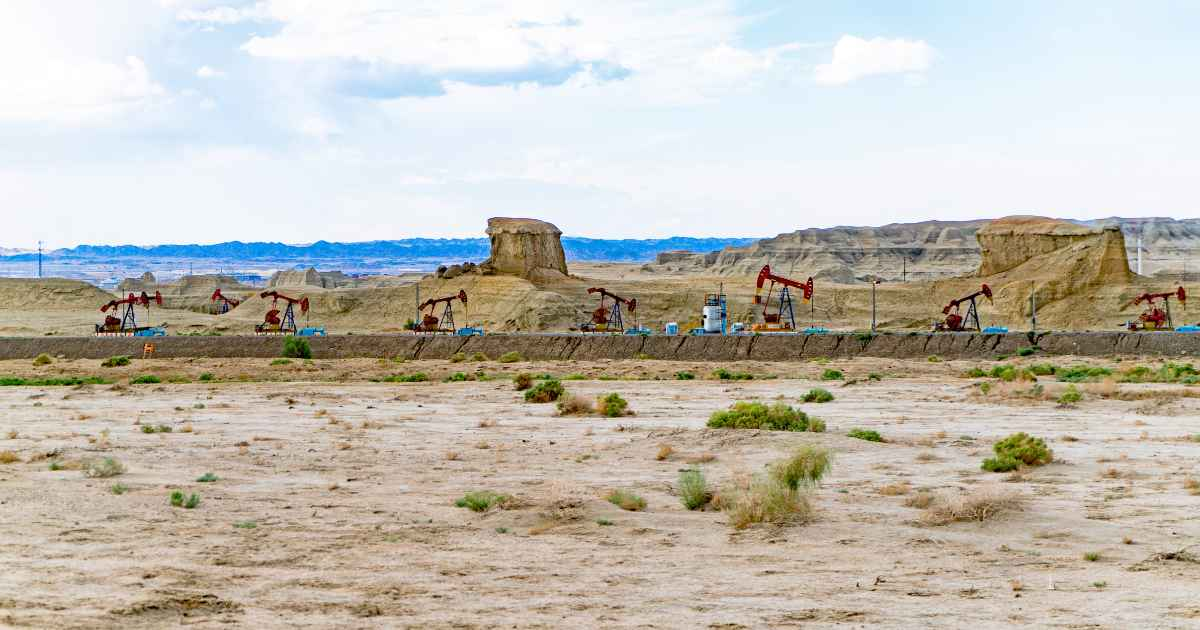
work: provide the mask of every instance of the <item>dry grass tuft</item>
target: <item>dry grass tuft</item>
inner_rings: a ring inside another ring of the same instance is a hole
[[[1190,494],[1195,495],[1200,495],[1200,481],[1191,477],[1185,479],[1183,485],[1184,489],[1188,490]]]
[[[447,461],[456,461],[460,459],[460,454],[456,451],[447,451],[444,455],[444,459]]]
[[[911,485],[906,481],[904,481],[885,485],[879,488],[878,493],[883,496],[892,496],[907,495],[911,490]]]
[[[918,454],[915,458],[916,461],[924,463],[935,462],[942,460],[935,454],[931,452],[923,452]]]
[[[189,422],[182,424],[179,432],[186,433],[193,433],[194,429],[193,425]]]
[[[579,416],[594,415],[596,411],[593,400],[584,396],[576,395],[571,395],[566,398],[559,400],[557,406],[558,414],[562,416]]]
[[[660,444],[655,457],[656,461],[663,461],[669,458],[674,452],[674,450],[672,446],[668,444]]]
[[[689,464],[695,464],[708,463],[716,460],[717,456],[712,453],[706,452],[696,455],[687,457],[683,460]]]
[[[497,426],[497,420],[489,418],[488,419],[484,419],[479,422],[478,425],[479,428],[491,428]]]
[[[923,491],[916,494],[908,496],[903,503],[906,507],[911,507],[919,509],[924,509],[930,506],[933,502],[935,498],[933,494],[926,491]]]
[[[20,462],[21,460],[15,451],[5,450],[0,452],[0,464],[8,464]]]
[[[981,522],[1009,512],[1021,509],[1024,503],[1024,496],[1011,490],[995,487],[982,487],[961,495],[951,497],[945,496],[937,497],[927,508],[921,519],[925,524],[935,526],[944,525],[955,522],[974,521]]]
[[[813,509],[806,490],[792,488],[771,477],[759,475],[751,479],[747,485],[729,488],[721,493],[719,501],[714,497],[721,510],[728,513],[730,525],[736,529],[744,529],[754,524],[761,523],[780,525],[796,522],[804,522],[812,518]]]
[[[19,438],[19,432],[14,429],[10,429],[6,434],[7,439],[11,440]]]
[[[1011,591],[1015,592],[1019,592],[1025,589],[1022,581],[1018,579],[1012,579],[1010,582]]]

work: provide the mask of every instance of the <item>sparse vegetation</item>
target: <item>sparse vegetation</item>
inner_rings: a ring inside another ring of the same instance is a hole
[[[923,491],[916,494],[911,495],[906,498],[903,503],[906,507],[910,507],[920,509],[926,509],[932,504],[935,499],[934,494]]]
[[[534,379],[532,375],[527,373],[516,374],[513,380],[514,384],[514,389],[518,391],[522,391],[530,389],[533,385]]]
[[[597,525],[602,526],[610,526],[614,525],[614,522],[608,519],[604,518],[598,518],[596,521]]]
[[[45,353],[41,353],[35,357],[32,363],[35,366],[40,366],[49,365],[53,363],[53,359],[49,355]]]
[[[872,442],[883,442],[885,441],[881,434],[874,430],[854,428],[847,433],[848,437],[859,439]]]
[[[141,432],[146,434],[161,433],[169,433],[173,432],[173,428],[168,425],[160,424],[158,425],[141,425]]]
[[[537,385],[525,391],[524,400],[531,403],[547,403],[556,401],[565,394],[565,389],[559,381],[552,379],[537,384]]]
[[[1046,464],[1052,461],[1053,454],[1042,439],[1033,437],[1022,432],[1013,434],[999,441],[992,446],[996,457],[985,460],[982,466],[984,470],[995,472],[1006,472],[1014,469],[1020,465],[1035,466]],[[1018,466],[1012,466],[1014,459]]]
[[[21,460],[17,453],[11,450],[0,451],[0,464],[10,464],[20,462]]]
[[[489,360],[489,357],[485,353],[481,352],[474,352],[469,358],[470,361],[475,362],[485,362]]]
[[[706,426],[711,428],[756,429],[787,431],[805,431],[809,429],[810,420],[804,412],[782,403],[776,403],[770,406],[757,402],[737,402],[729,410],[713,412]]]
[[[254,521],[241,521],[233,524],[233,528],[244,529],[253,529],[257,528],[257,523]]]
[[[844,380],[844,375],[842,371],[836,369],[828,368],[822,372],[821,379],[825,381],[840,380]]]
[[[1035,354],[1037,348],[1033,346],[1028,346],[1026,347],[1021,347],[1017,349],[1016,354],[1021,357],[1026,357]]]
[[[1007,472],[1014,471],[1020,468],[1022,462],[1009,455],[997,455],[997,456],[985,459],[981,465],[982,470],[989,472]]]
[[[119,355],[117,356],[113,356],[106,359],[101,363],[101,367],[118,367],[130,365],[131,361],[130,356]]]
[[[523,361],[522,355],[518,352],[514,351],[510,351],[503,354],[496,360],[501,363],[513,363]]]
[[[215,380],[215,375],[208,372],[206,372],[199,375],[198,380],[204,382],[209,382]]]
[[[117,476],[126,472],[126,467],[117,459],[110,457],[89,460],[83,464],[82,469],[86,477],[97,478],[107,478]]]
[[[604,499],[626,511],[639,511],[644,510],[646,506],[646,502],[642,497],[631,491],[622,489],[617,489],[610,491]]]
[[[169,498],[170,504],[174,507],[181,507],[187,509],[193,509],[199,505],[201,501],[200,496],[194,493],[186,497],[182,491],[173,491]]]
[[[812,388],[802,397],[802,401],[806,403],[822,403],[829,402],[834,400],[834,395],[827,390],[822,388]]]
[[[1069,367],[1056,369],[1054,373],[1058,381],[1075,383],[1096,381],[1112,375],[1112,370],[1104,367],[1095,367],[1081,364]]]
[[[1101,559],[1101,555],[1099,552],[1091,551],[1083,554],[1083,560],[1090,562],[1095,562]]]
[[[771,477],[793,490],[814,486],[829,472],[832,462],[832,453],[826,448],[814,445],[803,445],[798,448],[788,457],[773,463],[769,470]]]
[[[289,359],[285,358],[278,358],[271,361],[270,366],[276,366],[289,365],[293,362]]]
[[[934,363],[938,363],[942,362],[942,360],[939,356],[935,355],[931,355],[927,357],[927,362]]]
[[[35,379],[29,379],[18,377],[0,377],[0,386],[24,386],[31,387],[54,386],[75,386],[89,384],[95,385],[110,384],[111,381],[98,377],[55,377]]]
[[[284,339],[282,357],[289,358],[312,359],[312,352],[309,342],[305,339],[298,337],[291,336]]]
[[[680,371],[675,373],[675,380],[695,380],[695,373],[688,371]]]
[[[129,488],[121,483],[115,483],[110,488],[110,492],[115,495],[122,495],[128,492]]]
[[[754,375],[746,372],[733,372],[725,368],[719,368],[713,371],[713,378],[720,380],[754,380]]]
[[[1058,401],[1059,404],[1064,406],[1077,404],[1082,400],[1083,395],[1072,382],[1060,395]]]
[[[628,402],[617,393],[608,393],[598,398],[598,410],[601,415],[612,418],[625,416],[630,414],[628,407]]]
[[[140,375],[135,377],[131,377],[129,380],[130,385],[145,384],[158,384],[162,382],[161,378],[155,375]]]
[[[699,469],[693,467],[680,473],[678,479],[678,490],[681,502],[687,510],[697,510],[708,504],[711,498],[705,477]]]
[[[214,474],[215,473],[207,472],[202,475],[196,479],[197,482],[204,483],[210,483],[218,481],[219,477]]]
[[[663,461],[668,459],[674,452],[674,448],[668,444],[660,444],[655,457],[656,461]]]
[[[570,395],[558,400],[557,407],[558,414],[564,416],[576,415],[580,416],[593,414],[597,411],[591,399],[578,395]]]
[[[466,493],[462,497],[455,501],[455,506],[468,509],[474,512],[485,512],[494,507],[501,507],[513,499],[508,495],[502,494],[491,491],[471,491]]]
[[[376,382],[393,383],[406,383],[425,382],[429,380],[428,375],[422,372],[416,372],[412,374],[395,374],[383,377]]]
[[[466,373],[462,372],[456,372],[446,377],[445,382],[464,382],[472,379]]]
[[[746,484],[725,489],[714,502],[719,504],[721,510],[729,515],[730,525],[736,529],[744,529],[754,524],[763,523],[782,525],[790,522],[806,520],[811,517],[812,509],[807,492],[789,487],[770,476],[756,475]]]
[[[467,358],[466,354],[462,352],[457,352],[450,357],[449,361],[452,363],[459,363],[465,361]]]

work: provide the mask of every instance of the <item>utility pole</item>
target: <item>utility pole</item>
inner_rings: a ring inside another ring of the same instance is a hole
[[[416,291],[415,303],[415,307],[416,315],[414,319],[414,333],[415,331],[415,326],[419,324],[421,320],[420,301],[420,281],[418,280],[415,285]]]
[[[872,305],[871,326],[871,333],[874,334],[876,330],[876,288],[879,282],[879,279],[873,279],[872,282],[871,301]]]
[[[906,281],[906,266],[907,258],[905,255],[902,259],[902,283]]]
[[[43,278],[43,243],[40,239],[38,242],[38,278]]]
[[[1031,308],[1031,313],[1032,333],[1036,336],[1037,330],[1036,305],[1036,287],[1031,292],[1030,300]]]

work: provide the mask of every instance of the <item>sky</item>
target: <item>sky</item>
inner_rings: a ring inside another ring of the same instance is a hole
[[[4,0],[0,13],[0,247],[178,243],[266,240],[292,243],[481,235],[488,216],[526,216],[552,221],[567,234],[592,237],[765,236],[811,227],[1036,214],[1084,219],[1111,216],[1196,217],[1200,103],[1200,0],[1120,2],[1058,0],[845,2],[794,0],[247,0]]]

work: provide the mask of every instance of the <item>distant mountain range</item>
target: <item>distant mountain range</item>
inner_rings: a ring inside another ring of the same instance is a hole
[[[344,243],[321,241],[303,245],[277,243],[236,241],[207,245],[194,244],[141,246],[127,245],[108,246],[86,245],[46,252],[47,258],[62,259],[178,258],[182,259],[271,260],[401,259],[408,260],[437,260],[443,262],[480,261],[488,256],[490,249],[489,238],[442,239],[412,238],[410,239]],[[750,244],[758,238],[706,238],[674,237],[659,239],[598,239],[566,236],[561,239],[568,260],[636,262],[653,260],[660,252],[675,250],[707,251]],[[13,255],[0,255],[3,260],[15,262],[36,260],[37,253],[22,253]]]

